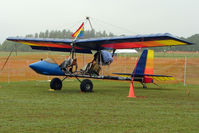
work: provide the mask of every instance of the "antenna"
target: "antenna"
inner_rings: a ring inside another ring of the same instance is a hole
[[[86,20],[88,20],[92,30],[93,30],[92,23],[91,25],[90,17],[86,16]]]

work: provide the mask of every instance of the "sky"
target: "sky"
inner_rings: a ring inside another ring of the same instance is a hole
[[[188,37],[195,34],[199,34],[199,0],[0,0],[0,44],[8,37],[13,36],[24,36],[28,34],[32,34],[47,30],[59,30],[68,29],[72,31],[78,28],[78,27],[85,18],[87,16],[91,17],[91,22],[94,29],[98,31],[104,31],[111,32],[117,35],[121,35],[123,34],[128,35],[145,34],[166,33],[170,33],[175,36],[184,37]],[[89,31],[89,26],[86,27]]]

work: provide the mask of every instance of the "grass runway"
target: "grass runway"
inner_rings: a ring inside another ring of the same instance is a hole
[[[23,133],[31,132],[36,133],[50,132],[55,133],[59,132],[74,133],[124,133],[199,133],[199,85],[189,85],[186,87],[190,89],[190,94],[188,97],[186,88],[181,84],[161,84],[162,88],[150,84],[147,89],[143,89],[140,84],[134,84],[134,87],[136,96],[144,96],[147,98],[127,98],[130,84],[127,82],[123,82],[99,80],[93,80],[94,86],[94,93],[81,93],[79,89],[79,82],[72,79],[64,80],[63,91],[56,91],[52,92],[48,91],[49,87],[49,82],[45,81],[32,81],[10,82],[9,84],[6,82],[0,82],[0,132]]]

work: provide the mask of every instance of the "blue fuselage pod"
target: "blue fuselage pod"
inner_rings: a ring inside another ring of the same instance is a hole
[[[29,65],[30,69],[31,68],[36,72],[40,74],[46,75],[59,76],[63,76],[65,75],[63,71],[62,71],[58,65],[59,64],[53,63],[48,62],[46,61],[43,60],[36,62]]]

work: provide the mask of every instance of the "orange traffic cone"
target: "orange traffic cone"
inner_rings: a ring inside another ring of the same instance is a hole
[[[134,93],[133,82],[132,80],[131,82],[129,92],[129,96],[127,97],[135,98],[136,97]]]

